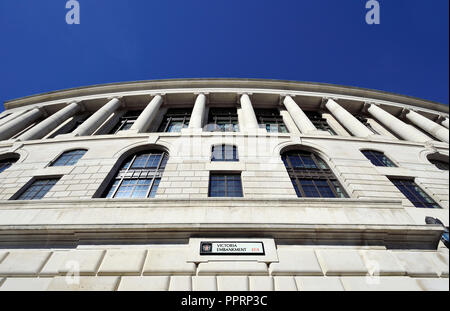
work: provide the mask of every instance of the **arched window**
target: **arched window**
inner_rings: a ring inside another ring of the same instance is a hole
[[[143,151],[128,157],[124,162],[105,193],[103,197],[108,198],[154,198],[155,196],[165,168],[169,156],[164,152],[153,150],[151,151]]]
[[[336,198],[344,198],[349,197],[329,167],[322,159],[312,152],[296,150],[283,153],[282,158],[290,177],[298,197],[313,197]]]
[[[226,161],[230,162],[235,161],[239,161],[237,147],[232,145],[216,145],[212,147],[212,154],[211,161]]]
[[[81,150],[74,150],[66,152],[65,152],[54,162],[53,162],[51,166],[71,166],[76,164],[84,155],[87,151],[88,150],[84,150],[80,149]]]
[[[449,171],[449,157],[439,153],[435,153],[434,154],[430,154],[427,158],[429,162],[436,166],[439,170]]]
[[[381,167],[398,167],[387,157],[386,157],[384,153],[372,150],[365,150],[361,152],[365,155],[365,156],[373,165]]]
[[[5,159],[0,159],[0,173],[1,173],[6,170],[10,167],[16,162],[17,162],[18,158],[19,157],[9,157]]]

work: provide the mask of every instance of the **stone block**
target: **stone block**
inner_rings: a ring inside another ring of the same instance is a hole
[[[195,276],[193,277],[192,278],[192,283],[193,291],[217,291],[217,281],[215,276]]]
[[[97,272],[105,252],[104,250],[71,250],[67,252],[54,252],[52,256],[42,270],[40,275],[64,275],[78,270],[80,276],[95,276]]]
[[[393,252],[400,263],[406,270],[408,275],[412,277],[438,277],[438,268],[434,266],[422,252],[405,252]]]
[[[268,271],[266,263],[254,262],[209,262],[207,263],[200,263],[198,267],[198,275],[268,275]]]
[[[339,249],[322,249],[316,251],[319,261],[324,271],[326,276],[358,275],[365,275],[369,272],[357,250]]]
[[[249,289],[249,281],[247,276],[219,276],[218,275],[217,280],[218,291],[248,291]]]
[[[295,277],[295,279],[298,290],[303,291],[344,291],[344,288],[341,282],[339,277],[318,277]]]
[[[0,288],[0,291],[19,291],[23,292],[24,291],[46,291],[49,285],[52,280],[51,278],[7,278],[3,284]]]
[[[344,287],[346,291],[421,291],[421,288],[414,279],[407,277],[342,277],[341,280]]]
[[[389,276],[402,275],[406,275],[406,271],[404,267],[400,265],[396,257],[390,252],[386,250],[362,250],[361,253],[363,259],[366,266],[372,275]]]
[[[171,276],[170,279],[169,287],[169,291],[192,291],[192,280],[191,276]]]
[[[275,276],[274,279],[274,285],[275,291],[298,291],[297,286],[294,277],[290,276]]]
[[[38,274],[52,253],[48,251],[11,251],[8,255],[2,262],[0,265],[0,276],[34,276]]]
[[[274,291],[274,281],[272,277],[268,276],[249,276],[249,290],[252,291]]]
[[[119,277],[115,276],[89,277],[85,276],[80,276],[77,281],[77,278],[67,278],[63,276],[59,276],[52,279],[49,286],[47,290],[50,291],[115,291],[117,287],[119,281]]]
[[[189,263],[185,261],[187,261],[189,249],[185,248],[161,248],[157,249],[150,249],[148,253],[144,268],[143,275],[195,275],[196,265],[193,263]]]
[[[146,250],[124,249],[113,249],[107,251],[102,263],[99,269],[98,275],[140,275],[142,270],[146,254]]]
[[[323,275],[322,270],[319,264],[314,251],[312,250],[306,250],[291,248],[278,248],[278,254],[279,262],[270,264],[269,270],[271,275],[290,275],[288,276],[297,275]]]
[[[440,277],[448,278],[449,276],[449,255],[444,253],[435,252],[427,253],[425,252],[424,254],[427,259],[432,263],[437,270],[438,273]]]
[[[169,287],[169,276],[125,276],[121,278],[118,290],[121,291],[167,291]]]
[[[449,280],[447,279],[439,278],[441,279],[435,278],[418,278],[420,279],[416,279],[416,281],[421,288],[425,291],[444,291],[448,292],[449,290]]]

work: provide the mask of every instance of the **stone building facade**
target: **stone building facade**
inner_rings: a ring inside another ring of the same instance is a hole
[[[43,94],[5,102],[5,112],[0,114],[0,290],[208,290],[448,290],[449,251],[441,238],[449,221],[449,121],[448,106],[420,99],[377,91],[324,84],[266,80],[213,79],[188,79],[124,83],[86,87]],[[260,243],[265,252],[249,254],[223,253],[201,254],[200,245],[218,243]]]

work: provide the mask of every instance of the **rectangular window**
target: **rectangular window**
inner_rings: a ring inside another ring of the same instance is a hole
[[[189,126],[192,109],[181,109],[178,108],[174,109],[169,109],[164,117],[163,121],[158,131],[159,132],[181,132],[181,129],[186,128]]]
[[[208,123],[206,127],[206,131],[213,132],[239,132],[239,125],[237,112],[236,108],[210,108],[209,112]]]
[[[209,193],[209,197],[243,197],[242,185],[241,180],[241,174],[227,174],[211,173],[210,178]]]
[[[317,129],[320,130],[329,132],[332,135],[337,135],[337,134],[330,126],[325,118],[323,118],[321,113],[313,112],[307,112],[305,113],[310,120]]]
[[[121,131],[129,130],[131,128],[142,112],[143,111],[128,111],[121,117],[115,127],[111,130],[109,134],[115,134]]]
[[[255,114],[257,118],[260,128],[266,129],[268,133],[289,133],[285,125],[282,117],[277,109],[255,109]]]
[[[406,198],[408,198],[413,205],[418,208],[441,208],[437,203],[418,186],[414,181],[410,179],[406,179],[390,178],[391,182],[404,194]]]
[[[375,134],[380,135],[381,135],[378,131],[374,129],[372,125],[369,123],[367,118],[360,116],[356,116],[356,118],[370,130]]]
[[[17,199],[18,200],[37,200],[42,199],[59,180],[61,178],[54,178],[52,179],[42,179],[34,181]]]
[[[212,147],[212,157],[211,161],[239,161],[237,147],[232,145],[217,145]]]

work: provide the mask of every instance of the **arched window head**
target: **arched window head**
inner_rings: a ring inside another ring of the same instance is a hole
[[[14,156],[9,156],[2,159],[0,157],[0,174],[12,166],[19,158],[19,156],[12,155]]]
[[[365,155],[365,156],[373,165],[381,167],[398,167],[383,153],[378,151],[370,150],[365,150],[361,152]]]
[[[440,170],[447,171],[449,171],[449,157],[439,153],[435,153],[427,156],[428,161],[434,165]]]
[[[169,156],[164,152],[156,150],[150,150],[137,153],[128,157],[123,163],[104,195],[105,198],[154,198],[161,180]]]
[[[318,156],[314,153],[308,151],[296,150],[294,151],[289,151],[282,154],[282,158],[298,197],[313,197],[336,198],[344,198],[349,197],[327,164]]]
[[[226,161],[231,162],[235,161],[235,162],[239,161],[238,154],[238,150],[236,146],[230,145],[216,145],[212,147],[212,154],[211,161]]]
[[[54,162],[53,162],[51,166],[72,166],[76,164],[83,157],[87,151],[88,150],[84,150],[80,149],[81,150],[74,150],[66,152],[65,152]]]

